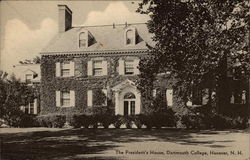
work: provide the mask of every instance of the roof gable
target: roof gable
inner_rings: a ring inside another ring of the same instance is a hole
[[[114,25],[101,26],[79,27],[75,27],[67,31],[62,33],[58,33],[42,51],[42,53],[56,52],[87,51],[85,52],[91,51],[89,52],[98,51],[110,51],[125,50],[148,49],[146,44],[153,46],[153,41],[151,40],[151,36],[148,31],[146,24],[132,24],[127,26],[123,25],[119,25],[113,26]],[[128,46],[124,45],[124,33],[128,27],[136,28],[137,32],[138,38],[136,45],[132,45]],[[89,43],[88,47],[84,47],[80,48],[79,45],[79,35],[83,30],[88,31],[92,38],[94,39]]]

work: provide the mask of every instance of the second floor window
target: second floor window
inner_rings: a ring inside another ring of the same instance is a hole
[[[32,79],[33,79],[33,75],[31,74],[27,74],[25,75],[26,77],[26,83],[29,84],[30,84]]]
[[[101,76],[103,71],[102,70],[102,61],[100,60],[95,60],[97,61],[93,61],[93,75],[97,76]]]
[[[66,77],[70,76],[70,62],[68,61],[61,63],[61,75],[62,77]]]
[[[134,74],[134,61],[132,60],[126,60],[125,63],[125,74],[128,75]]]

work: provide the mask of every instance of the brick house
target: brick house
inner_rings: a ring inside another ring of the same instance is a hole
[[[72,27],[72,11],[65,5],[58,5],[59,18],[58,21],[58,33],[51,41],[41,52],[41,114],[46,114],[53,113],[57,114],[78,113],[84,113],[86,109],[94,106],[95,92],[96,89],[101,89],[107,98],[111,100],[115,107],[115,114],[125,115],[138,114],[143,112],[143,98],[140,93],[135,84],[139,71],[137,67],[141,58],[149,54],[148,46],[155,46],[148,31],[146,24],[119,24],[92,26]],[[177,105],[178,97],[173,96],[173,90],[170,83],[167,83],[164,79],[159,76],[152,94],[155,97],[157,92],[163,96],[168,106],[172,107],[175,112],[183,112],[183,107]],[[195,104],[202,105],[206,104],[208,100],[208,96],[198,94],[198,102],[187,102],[190,106]]]
[[[124,24],[96,26],[76,27],[72,27],[72,11],[65,5],[58,5],[59,11],[59,32],[51,42],[45,47],[41,53],[42,57],[41,70],[41,110],[42,114],[53,113],[65,113],[69,112],[74,113],[84,112],[85,109],[94,105],[93,100],[95,96],[95,89],[100,89],[105,93],[108,98],[112,100],[115,105],[115,113],[123,115],[129,114],[140,114],[142,109],[140,93],[136,87],[135,82],[139,73],[138,66],[140,58],[148,54],[148,49],[146,45],[154,45],[147,30],[146,24]],[[171,95],[171,90],[167,92]]]

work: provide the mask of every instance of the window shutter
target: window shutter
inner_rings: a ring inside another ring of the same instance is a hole
[[[74,76],[75,74],[75,65],[74,61],[70,61],[70,76]]]
[[[56,77],[60,77],[61,75],[61,69],[60,62],[56,62]]]
[[[134,62],[134,72],[137,76],[139,73],[139,69],[138,68],[140,59],[139,61],[139,59],[135,59]]]
[[[153,97],[156,97],[157,90],[155,89],[153,89],[153,94],[152,92]]]
[[[209,88],[208,90],[207,88],[203,90],[202,103],[202,105],[206,105],[208,103],[209,99]]]
[[[75,91],[71,90],[70,91],[70,106],[73,107],[75,106]]]
[[[167,104],[168,106],[172,106],[173,104],[173,89],[167,89],[166,92],[166,96]]]
[[[56,91],[56,106],[59,107],[61,106],[61,92],[60,91]]]
[[[119,75],[124,75],[125,71],[124,60],[120,59],[119,60]]]
[[[87,70],[87,75],[89,76],[93,75],[93,63],[90,59],[90,61],[88,61]]]
[[[91,107],[93,104],[93,91],[92,90],[88,90],[87,93],[87,106]]]
[[[37,114],[37,108],[38,104],[37,103],[37,99],[34,99],[34,114]]]
[[[106,106],[107,106],[107,98],[108,94],[107,93],[107,89],[102,89],[102,91],[105,95],[106,97],[105,101],[103,105]]]
[[[103,75],[107,75],[108,70],[107,65],[107,61],[102,61],[103,73]]]

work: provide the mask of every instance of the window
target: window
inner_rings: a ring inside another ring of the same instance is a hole
[[[134,61],[132,60],[126,60],[125,63],[125,74],[128,75],[134,74]]]
[[[64,91],[60,94],[62,94],[61,99],[61,101],[62,107],[66,107],[70,106],[70,92],[66,91]]]
[[[134,36],[134,31],[130,29],[131,30],[127,30],[126,35],[126,43],[127,45],[131,45],[134,44],[134,38],[135,34]]]
[[[33,79],[33,75],[31,74],[27,74],[25,75],[26,77],[26,83],[29,84],[30,84],[32,79]]]
[[[69,77],[70,75],[70,62],[68,61],[61,63],[61,76],[64,77]]]
[[[85,32],[81,32],[79,35],[79,47],[82,48],[87,46],[87,39],[86,38],[87,36]]]
[[[28,105],[24,106],[24,112],[27,114],[34,114],[34,102],[30,102]]]
[[[97,61],[93,61],[93,75],[96,76],[101,76],[102,74],[102,61],[100,60],[95,60]]]

